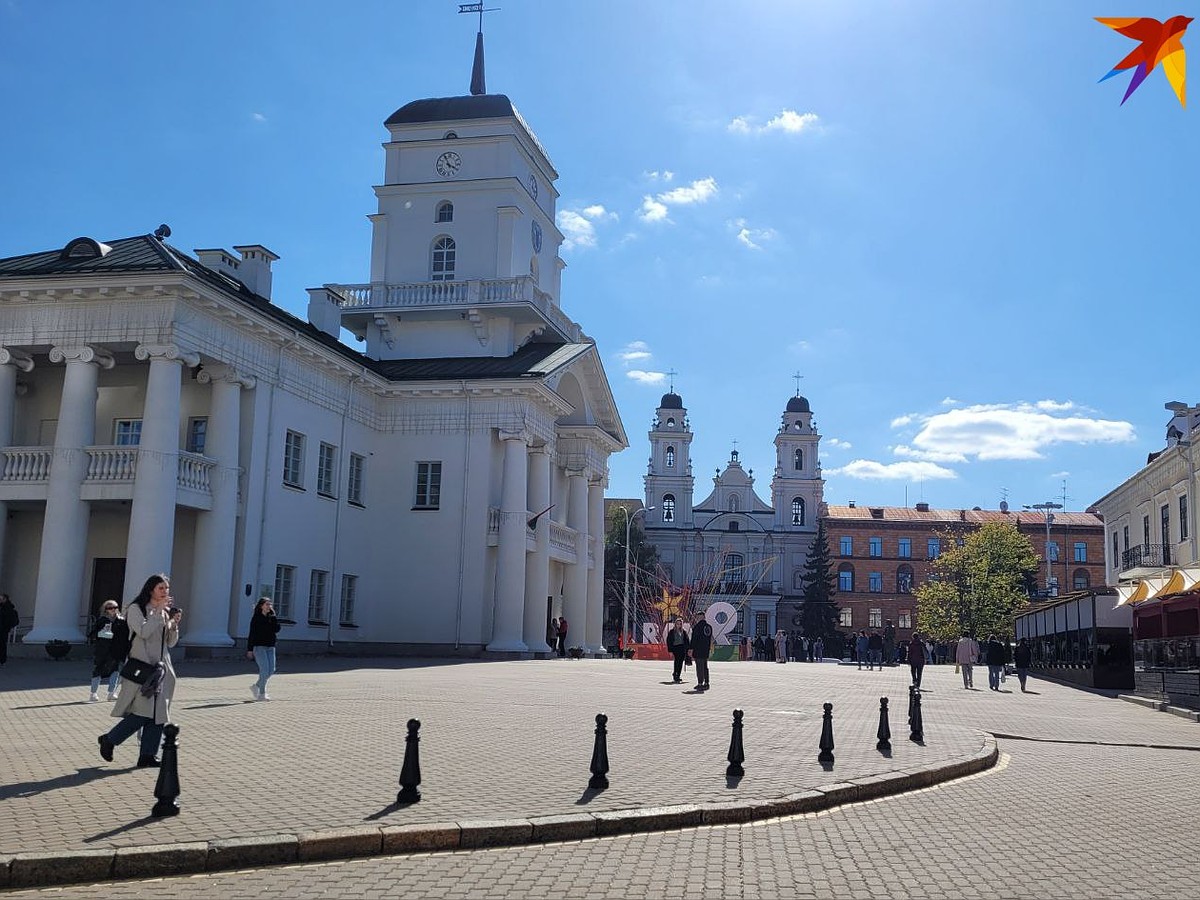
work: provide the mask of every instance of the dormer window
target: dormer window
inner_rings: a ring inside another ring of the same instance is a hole
[[[666,467],[670,468],[674,467],[675,461],[675,451],[673,447],[667,447],[665,454],[665,461]]]
[[[436,209],[436,223],[451,223],[454,219],[454,208],[452,203],[448,201],[444,201],[439,203]]]
[[[455,277],[456,247],[455,241],[447,235],[442,235],[435,239],[432,250],[431,267],[431,281],[453,281]]]
[[[803,449],[796,449],[794,452],[794,468],[797,472],[803,470]]]
[[[457,139],[458,135],[453,131],[447,131],[442,139],[450,140],[448,139]]]
[[[103,258],[111,251],[111,247],[88,237],[78,237],[69,242],[60,253],[60,260],[83,260]]]

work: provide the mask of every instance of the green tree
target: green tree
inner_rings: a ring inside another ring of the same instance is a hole
[[[1036,575],[1038,558],[1029,540],[1010,523],[988,523],[964,536],[961,547],[953,535],[942,542],[949,548],[931,564],[931,579],[917,588],[917,630],[938,640],[951,640],[966,632],[980,639],[991,633],[1006,636],[1011,633],[1013,616],[1028,603],[1027,586]]]
[[[804,572],[804,585],[800,614],[802,631],[810,640],[821,637],[825,645],[827,655],[841,655],[841,635],[837,630],[839,622],[839,608],[833,601],[834,588],[833,571],[824,523],[820,521],[816,538],[809,553]]]
[[[619,635],[623,622],[623,603],[624,599],[626,516],[615,503],[610,510],[607,523],[604,564],[605,635]],[[658,573],[658,549],[646,541],[640,517],[634,520],[630,528],[630,628],[634,627],[635,613],[639,606],[636,598],[647,596],[647,592],[657,592],[659,584]],[[628,509],[631,514],[637,509]]]

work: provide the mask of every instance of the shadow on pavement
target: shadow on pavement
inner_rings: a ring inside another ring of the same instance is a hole
[[[32,781],[0,786],[0,801],[20,797],[31,796],[58,789],[80,786],[99,779],[122,774],[122,771],[95,766],[79,769],[75,773],[62,775],[42,781]]]
[[[83,839],[83,843],[92,843],[107,840],[119,835],[133,830],[162,820],[149,815],[129,823]]]
[[[727,789],[735,789],[739,786],[740,782],[744,776],[736,776],[726,775],[726,785]]]
[[[603,793],[603,789],[596,789],[588,787],[584,790],[579,799],[575,801],[575,805],[585,805],[598,796]]]

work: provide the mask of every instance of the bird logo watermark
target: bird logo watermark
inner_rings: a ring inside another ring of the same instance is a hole
[[[1186,108],[1186,60],[1182,39],[1193,18],[1184,16],[1175,16],[1163,22],[1147,17],[1138,18],[1126,17],[1104,18],[1099,17],[1095,20],[1140,44],[1102,78],[1101,82],[1128,70],[1133,70],[1133,75],[1121,102],[1122,106],[1156,67],[1161,65],[1182,106]]]

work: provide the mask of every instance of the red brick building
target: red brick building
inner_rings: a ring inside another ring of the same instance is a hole
[[[1046,547],[1050,556],[1049,591],[1053,594],[1102,586],[1105,580],[1104,521],[1092,513],[1054,512],[1048,540],[1045,515],[1037,511],[930,509],[927,503],[918,503],[915,508],[866,506],[828,506],[823,518],[827,534],[835,583],[834,601],[841,607],[841,628],[848,630],[880,628],[889,620],[897,627],[897,639],[909,638],[916,619],[915,589],[929,578],[930,562],[962,534],[988,522],[1003,521],[1016,525],[1030,540],[1040,559],[1039,588],[1047,588]]]

